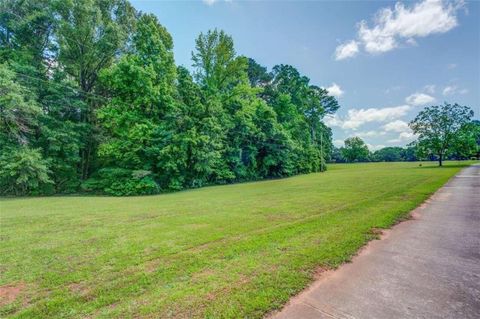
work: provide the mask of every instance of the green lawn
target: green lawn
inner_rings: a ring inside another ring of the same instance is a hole
[[[173,318],[199,317],[220,318],[260,317],[272,309],[278,308],[309,283],[318,267],[335,267],[348,260],[361,246],[374,237],[371,229],[388,227],[424,200],[464,166],[472,162],[457,163],[449,162],[442,168],[435,167],[436,163],[413,163],[345,164],[331,165],[326,173],[311,174],[285,179],[212,187],[157,196],[117,198],[107,197],[49,197],[0,200],[1,209],[0,288],[11,295],[1,302],[0,317],[37,318],[55,317],[92,318],[138,317]],[[19,294],[13,299],[15,288]]]

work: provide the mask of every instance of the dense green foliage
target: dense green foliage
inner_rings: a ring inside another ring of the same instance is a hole
[[[361,138],[357,137],[347,138],[344,142],[344,146],[341,150],[343,157],[349,162],[360,161],[360,162],[368,160],[369,153],[369,149],[365,143]]]
[[[307,174],[290,178],[212,187],[155,196],[126,198],[65,196],[43,198],[1,199],[2,244],[0,248],[0,287],[20,288],[16,299],[0,305],[0,318],[259,318],[273,309],[280,308],[292,296],[309,284],[319,267],[326,268],[335,267],[350,259],[361,246],[378,234],[378,229],[390,226],[419,204],[469,162],[447,162],[442,170],[431,162],[419,167],[419,163],[377,163],[342,165],[331,165],[326,173]]]
[[[326,90],[313,85],[292,66],[278,65],[270,72],[252,59],[237,55],[232,38],[218,29],[199,34],[192,57],[192,71],[175,65],[172,37],[153,15],[139,13],[125,0],[89,0],[71,1],[5,0],[0,3],[0,121],[0,150],[5,168],[0,176],[3,194],[71,193],[80,190],[117,195],[147,194],[214,184],[285,176],[326,170],[325,161],[332,149],[331,130],[323,124],[323,117],[336,111],[339,106],[335,98],[328,95]],[[27,182],[11,183],[13,170],[19,157],[25,159],[38,173],[19,178]]]

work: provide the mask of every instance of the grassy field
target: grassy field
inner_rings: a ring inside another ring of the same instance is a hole
[[[1,199],[0,287],[4,296],[0,309],[0,317],[37,318],[66,317],[71,318],[136,318],[140,317],[171,318],[201,317],[218,318],[260,317],[269,311],[279,307],[308,284],[319,267],[334,267],[349,260],[358,249],[375,236],[371,229],[388,227],[404,216],[468,163],[449,163],[443,168],[435,167],[436,163],[395,163],[331,165],[326,173],[312,174],[285,179],[212,187],[158,196],[119,198],[105,197],[57,197],[14,199]]]

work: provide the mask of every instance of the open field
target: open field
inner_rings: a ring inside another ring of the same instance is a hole
[[[376,236],[372,229],[388,227],[424,200],[469,162],[448,162],[442,169],[434,163],[390,163],[330,165],[327,173],[311,174],[285,179],[206,188],[158,196],[121,198],[101,197],[57,197],[1,200],[0,288],[3,295],[0,316],[24,318],[66,317],[82,318],[141,317],[173,318],[192,317],[260,317],[267,312],[279,307],[311,281],[319,267],[334,267],[348,260],[367,241]]]

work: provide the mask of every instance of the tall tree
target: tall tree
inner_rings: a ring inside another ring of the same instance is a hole
[[[72,192],[77,190],[79,183],[79,175],[76,168],[80,162],[79,156],[86,126],[81,124],[79,116],[85,109],[85,105],[79,94],[79,86],[70,80],[57,60],[58,46],[56,39],[56,33],[58,29],[59,17],[55,15],[56,1],[37,1],[9,0],[1,3],[2,9],[0,15],[0,36],[2,44],[0,48],[0,56],[5,59],[14,75],[16,83],[28,88],[30,100],[34,100],[40,109],[35,116],[36,125],[33,134],[28,134],[28,144],[39,151],[47,164],[49,173],[54,183],[52,191],[59,192]]]
[[[216,110],[213,105],[206,106],[204,97],[198,84],[193,81],[192,77],[187,69],[183,67],[179,67],[177,72],[178,76],[178,84],[177,86],[179,107],[173,121],[173,127],[174,133],[169,135],[166,140],[166,144],[170,145],[175,148],[175,152],[171,152],[172,156],[178,160],[181,164],[178,170],[182,177],[182,183],[180,187],[184,188],[199,187],[207,184],[211,184],[223,179],[226,168],[222,156],[223,152],[222,148],[223,144],[219,143],[219,136],[223,136],[223,131],[216,120]],[[179,187],[180,178],[177,177],[178,182],[172,184]]]
[[[140,170],[161,174],[165,178],[174,178],[172,170],[175,165],[172,161],[181,160],[165,154],[167,146],[166,137],[172,134],[171,118],[175,113],[175,87],[176,69],[173,58],[173,43],[170,35],[154,15],[142,15],[137,22],[137,28],[133,36],[131,52],[123,57],[120,61],[102,73],[103,84],[110,93],[112,97],[110,101],[98,111],[98,117],[105,133],[105,139],[99,147],[99,154],[103,164],[108,167],[116,167],[133,171]]]
[[[409,123],[410,128],[418,137],[417,146],[422,149],[427,153],[436,155],[440,166],[441,166],[444,159],[453,149],[454,146],[461,137],[461,129],[470,122],[474,112],[468,107],[457,104],[453,104],[444,103],[443,105],[431,106],[427,107],[418,114],[414,120]]]
[[[228,35],[223,31],[216,30],[210,30],[205,34],[201,33],[196,40],[195,52],[192,53],[193,66],[195,69],[195,78],[204,88],[208,94],[223,93],[232,88],[239,83],[247,81],[247,75],[246,70],[248,64],[246,58],[236,56],[232,37]]]
[[[331,133],[327,127],[322,122],[323,118],[328,114],[332,114],[338,110],[339,106],[338,102],[335,97],[328,95],[328,90],[312,85],[310,85],[308,92],[308,100],[305,112],[305,114],[310,130],[310,136],[312,143],[320,149],[321,163],[321,170],[324,171],[325,159],[327,153],[328,155],[331,148]]]
[[[68,0],[55,3],[55,14],[58,18],[58,30],[55,35],[59,48],[58,61],[67,73],[76,80],[82,93],[83,99],[88,107],[81,112],[81,119],[88,129],[81,151],[80,173],[83,179],[87,178],[91,171],[91,167],[96,153],[98,131],[96,129],[95,109],[106,101],[97,95],[98,78],[101,70],[111,65],[115,58],[125,47],[130,32],[134,25],[135,11],[127,0],[84,0],[76,1]]]
[[[16,81],[14,72],[9,69],[5,64],[0,64],[0,194],[26,195],[30,193],[40,191],[40,187],[51,183],[48,173],[47,162],[43,159],[39,150],[31,148],[31,141],[37,129],[38,123],[38,118],[41,113],[41,109],[36,101],[36,97],[34,93]]]
[[[84,141],[87,137],[88,130],[86,129],[87,125],[81,121],[80,115],[87,106],[78,90],[78,85],[68,77],[66,73],[58,68],[54,68],[51,72],[47,82],[43,81],[33,81],[33,83],[42,84],[42,88],[39,88],[40,92],[38,101],[42,109],[42,113],[39,119],[39,126],[37,130],[36,136],[32,143],[36,148],[41,149],[43,156],[48,161],[48,167],[53,184],[54,192],[59,193],[69,193],[76,192],[81,182],[81,176],[77,166],[80,164],[80,151]]]
[[[0,61],[13,60],[19,63],[32,66],[38,70],[45,66],[45,63],[52,62],[52,55],[55,47],[51,40],[56,25],[50,1],[3,0],[0,4]]]

